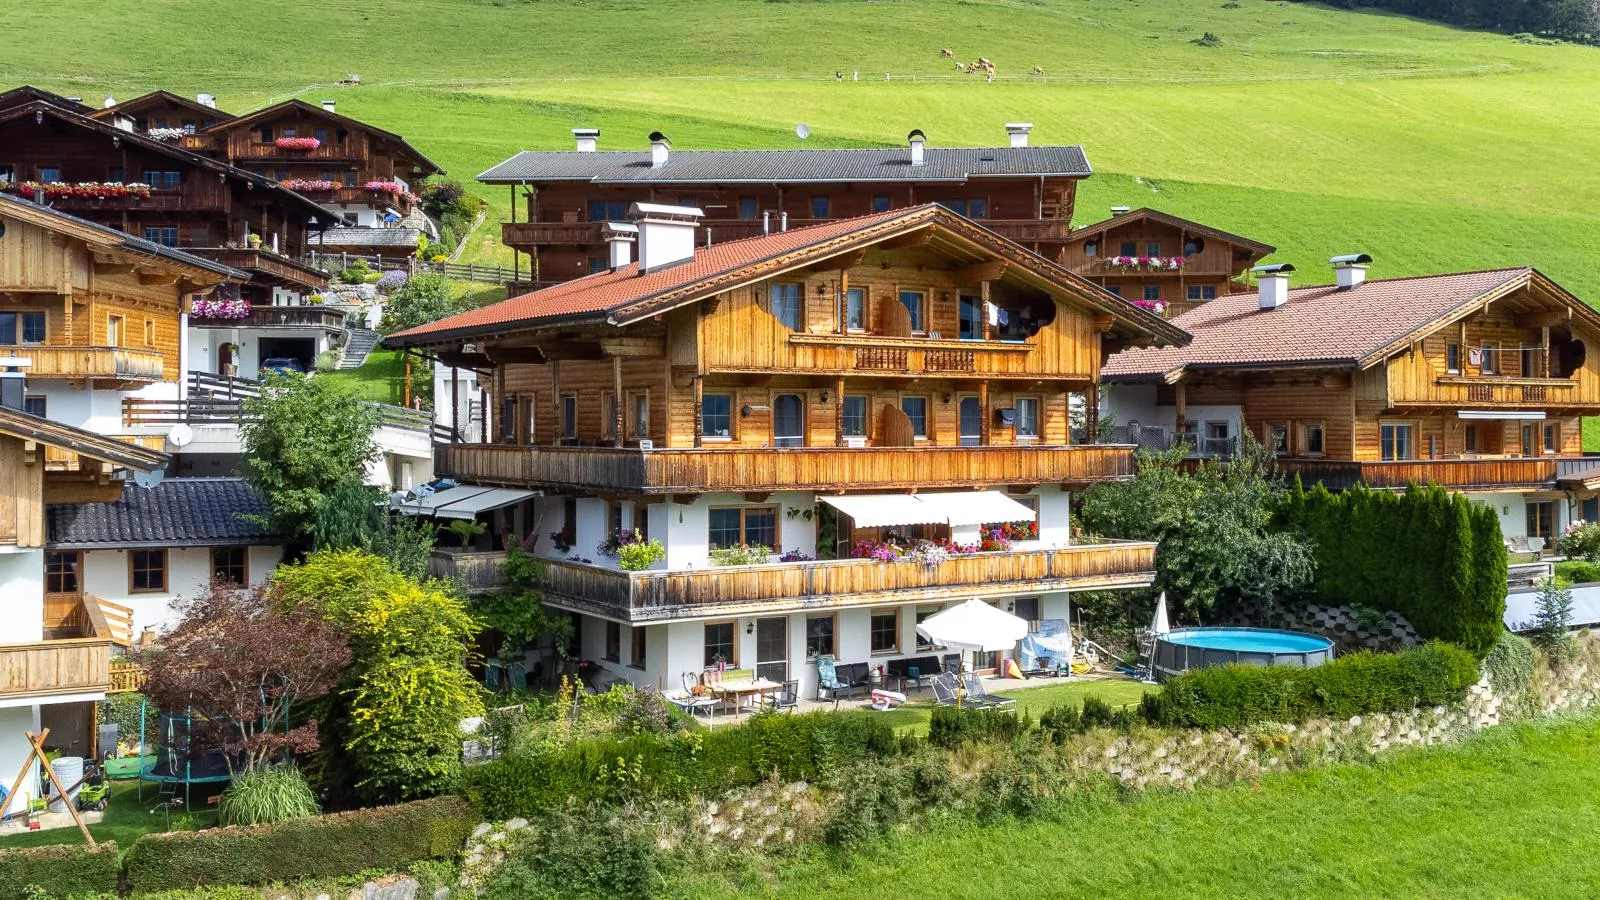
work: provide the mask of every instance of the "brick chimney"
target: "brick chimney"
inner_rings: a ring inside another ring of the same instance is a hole
[[[1357,253],[1332,257],[1330,261],[1335,271],[1337,289],[1341,291],[1353,289],[1364,283],[1368,267],[1373,261],[1370,255],[1363,253]]]
[[[600,132],[599,128],[575,128],[571,130],[576,142],[576,150],[580,152],[595,152],[597,148],[597,142]]]
[[[699,208],[637,202],[630,207],[629,218],[638,228],[639,274],[656,271],[692,260],[694,253],[696,230],[703,213]]]
[[[669,138],[658,130],[648,135],[651,143],[651,162],[652,168],[658,169],[663,167],[667,164],[670,153],[671,145]]]
[[[1294,269],[1294,265],[1287,263],[1254,266],[1250,271],[1258,276],[1258,306],[1261,311],[1270,311],[1281,307],[1287,300],[1290,276]]]
[[[1015,148],[1028,147],[1029,135],[1033,126],[1032,123],[1005,123],[1005,129],[1009,137],[1010,147]]]

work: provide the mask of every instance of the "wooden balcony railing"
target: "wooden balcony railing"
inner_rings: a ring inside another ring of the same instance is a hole
[[[520,222],[502,224],[502,242],[508,245],[585,244],[602,244],[606,222]],[[977,221],[980,225],[1018,242],[1061,241],[1066,239],[1071,229],[1067,220],[1007,220],[985,219]],[[702,221],[698,240],[719,243],[755,237],[780,230],[780,219],[774,215],[764,227],[762,220],[712,219]],[[790,218],[787,225],[790,230],[838,221],[834,219],[804,219]]]
[[[106,638],[79,638],[15,644],[0,644],[0,696],[7,699],[53,695],[105,692],[109,685],[109,668],[112,642]]]
[[[303,288],[318,289],[327,287],[329,280],[328,274],[321,269],[302,263],[296,259],[261,248],[211,247],[183,247],[184,252],[195,254],[230,267],[268,276],[272,280]]]
[[[191,317],[190,324],[198,327],[231,328],[258,326],[299,327],[312,327],[338,331],[344,328],[346,316],[342,310],[313,305],[307,306],[253,306],[248,316],[241,319],[216,319]]]
[[[681,616],[760,614],[802,609],[820,609],[915,600],[945,602],[975,597],[1076,589],[1145,586],[1154,581],[1156,544],[1144,542],[1112,542],[1053,549],[1007,551],[955,557],[932,568],[918,563],[852,559],[684,570],[630,572],[565,561],[545,560],[545,578],[541,588],[546,598],[564,607],[641,622],[659,621]],[[430,574],[439,577],[454,576],[478,590],[497,584],[504,553],[439,554],[430,557]]]
[[[806,448],[751,448],[737,447],[645,450],[622,448],[448,444],[435,447],[435,470],[438,475],[479,484],[590,490],[626,490],[647,493],[688,493],[718,490],[749,491],[975,487],[1020,484],[1086,484],[1133,475],[1133,448],[1127,445],[930,447]]]
[[[811,349],[808,368],[827,371],[852,371],[865,375],[876,374],[900,376],[925,374],[931,376],[969,373],[996,375],[1033,375],[1040,364],[1028,358],[1035,345],[1021,341],[974,340],[970,341],[920,337],[897,337],[869,334],[823,334],[797,333],[789,336],[790,344]],[[1066,378],[1087,381],[1093,378],[1092,372],[1051,372],[1051,378]]]
[[[1576,400],[1575,390],[1577,383],[1575,379],[1501,376],[1465,376],[1452,375],[1439,377],[1423,396],[1410,396],[1404,384],[1392,385],[1394,404],[1412,406],[1513,406],[1553,404],[1565,405]]]
[[[1556,458],[1458,458],[1432,460],[1366,461],[1279,459],[1280,472],[1290,477],[1298,475],[1307,486],[1318,481],[1331,490],[1351,488],[1360,483],[1371,488],[1399,489],[1414,484],[1435,483],[1452,488],[1554,489],[1558,466]]]
[[[58,378],[62,379],[107,378],[129,381],[158,381],[164,378],[165,355],[157,351],[103,346],[34,346],[0,345],[0,368],[6,367],[8,357],[31,360],[24,370],[32,378]]]

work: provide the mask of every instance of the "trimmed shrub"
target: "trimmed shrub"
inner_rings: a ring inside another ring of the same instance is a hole
[[[113,894],[117,891],[120,870],[117,845],[113,842],[102,842],[92,849],[85,845],[67,844],[5,850],[0,850],[0,900],[29,900],[41,888],[56,896],[68,896],[89,894]]]
[[[1347,718],[1368,713],[1405,711],[1417,707],[1459,703],[1479,677],[1476,657],[1461,648],[1435,641],[1423,646],[1394,654],[1363,652],[1348,655],[1314,668],[1233,665],[1188,671],[1167,682],[1160,694],[1146,695],[1142,708],[1150,722],[1165,726],[1236,729],[1262,722],[1298,722],[1314,718]]]
[[[1495,511],[1435,485],[1397,493],[1356,488],[1335,494],[1318,485],[1308,491],[1297,486],[1286,495],[1276,515],[1278,527],[1311,538],[1316,558],[1316,576],[1306,599],[1329,605],[1364,605],[1401,613],[1415,628],[1420,637],[1457,643],[1482,658],[1490,651],[1503,627],[1507,579],[1507,556]]]
[[[602,810],[575,812],[558,811],[541,816],[538,821],[516,832],[505,862],[488,880],[481,895],[486,900],[523,900],[527,898],[643,898],[657,895],[660,879],[657,849],[649,827],[637,818]]]
[[[417,860],[454,856],[480,819],[466,802],[454,796],[257,826],[144,835],[129,850],[124,861],[128,888],[135,893],[189,888],[209,884],[264,884],[313,878],[345,876],[372,869],[401,869]]]
[[[1569,560],[1554,563],[1554,573],[1556,577],[1572,584],[1579,584],[1600,582],[1600,563],[1591,562],[1584,560]]]

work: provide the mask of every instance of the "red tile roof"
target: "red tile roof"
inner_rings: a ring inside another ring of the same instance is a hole
[[[1256,292],[1225,295],[1206,303],[1172,320],[1194,336],[1189,346],[1127,350],[1114,355],[1101,367],[1104,378],[1162,375],[1184,367],[1217,367],[1334,363],[1363,364],[1366,358],[1488,292],[1528,279],[1536,270],[1525,267],[1370,281],[1344,292],[1331,285],[1290,290],[1287,302],[1274,310],[1261,310]]]
[[[933,203],[699,248],[691,261],[640,275],[637,262],[618,270],[602,272],[520,296],[391,335],[386,341],[392,346],[427,343],[451,337],[490,333],[538,323],[601,317],[633,319],[654,313],[665,306],[721,292],[739,283],[765,277],[800,257],[776,266],[762,265],[811,250],[816,255],[808,263],[859,246],[843,239],[859,238],[863,243],[926,225],[942,216],[954,223],[970,224]],[[1089,303],[1104,299],[1104,306],[1141,333],[1158,335],[1165,341],[1183,340],[1187,336],[1167,322],[1110,295],[1061,269],[1048,274],[1080,284]],[[1038,257],[1041,269],[1055,269],[1054,265]],[[996,243],[1008,243],[1002,237],[990,235]]]

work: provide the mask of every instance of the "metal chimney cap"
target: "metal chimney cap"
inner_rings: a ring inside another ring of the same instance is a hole
[[[1287,274],[1296,270],[1292,263],[1276,263],[1257,266],[1250,269],[1251,273],[1264,274]]]
[[[1331,257],[1329,261],[1333,266],[1361,265],[1370,264],[1374,261],[1370,254],[1363,253],[1356,253]]]

